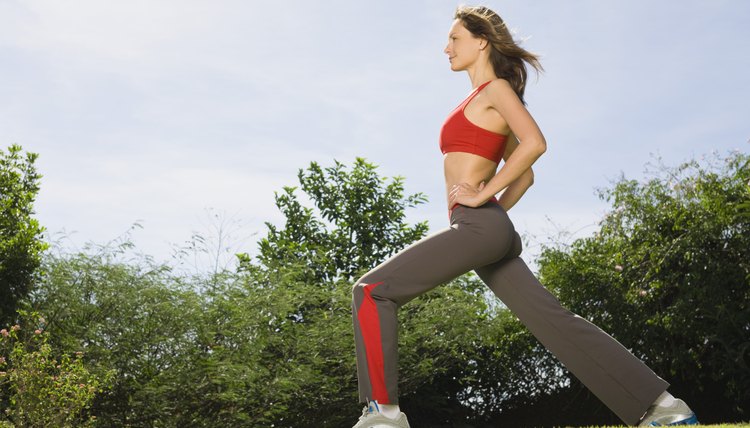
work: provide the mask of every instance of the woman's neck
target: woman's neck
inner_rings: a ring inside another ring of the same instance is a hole
[[[487,81],[494,80],[498,78],[495,74],[493,69],[489,61],[485,60],[486,61],[479,61],[473,65],[466,69],[472,84],[472,88],[476,88]]]

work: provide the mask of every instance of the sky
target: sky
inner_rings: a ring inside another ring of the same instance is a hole
[[[346,1],[132,0],[127,2],[104,0],[0,0],[0,149],[15,144],[40,155],[37,166],[43,177],[35,214],[51,239],[71,249],[113,241],[127,232],[139,251],[168,262],[196,233],[207,236],[227,235],[215,250],[225,255],[240,251],[256,254],[256,241],[266,233],[265,221],[280,225],[284,220],[274,203],[274,192],[297,184],[297,171],[314,161],[326,166],[362,157],[377,165],[382,177],[404,176],[407,193],[424,192],[430,201],[406,213],[409,222],[428,220],[432,232],[448,226],[438,134],[445,117],[472,89],[466,72],[451,72],[444,50],[457,1]],[[525,98],[546,139],[549,150],[534,164],[535,184],[509,214],[528,245],[525,257],[533,260],[543,242],[592,234],[609,206],[596,195],[618,178],[647,179],[646,166],[658,157],[668,166],[734,150],[750,152],[750,48],[750,2],[743,0],[611,0],[516,0],[483,2],[502,16],[523,48],[540,55],[544,74],[531,72]]]

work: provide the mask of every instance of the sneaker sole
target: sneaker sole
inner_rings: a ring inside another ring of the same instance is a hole
[[[656,422],[652,422],[649,426],[667,426],[690,425],[698,425],[699,423],[696,416],[694,414],[690,416],[690,417],[664,425],[660,424]]]

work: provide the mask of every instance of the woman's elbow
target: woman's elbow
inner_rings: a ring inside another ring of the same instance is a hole
[[[535,149],[538,155],[539,156],[540,156],[545,153],[547,149],[547,145],[546,141],[542,136],[535,145]]]

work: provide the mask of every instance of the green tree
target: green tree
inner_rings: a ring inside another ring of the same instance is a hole
[[[643,183],[623,178],[601,194],[613,207],[603,220],[599,231],[593,236],[575,241],[570,247],[549,247],[544,250],[539,261],[541,280],[558,295],[564,304],[609,332],[672,384],[671,391],[689,401],[704,421],[746,420],[750,411],[750,256],[750,217],[746,214],[750,193],[750,171],[747,154],[734,153],[706,167],[693,160],[676,168],[660,167],[654,177]]]
[[[334,167],[322,168],[314,162],[305,170],[300,169],[298,175],[301,188],[317,209],[317,214],[312,208],[303,206],[296,193],[297,187],[285,187],[282,194],[276,194],[276,203],[286,218],[286,224],[281,229],[267,222],[268,235],[260,241],[259,263],[263,266],[269,267],[281,265],[296,264],[306,267],[312,281],[332,282],[339,278],[352,279],[360,272],[373,267],[386,258],[410,243],[424,236],[428,229],[427,222],[422,222],[410,227],[405,224],[405,209],[414,207],[427,201],[422,193],[404,196],[403,177],[395,177],[389,182],[377,174],[376,166],[358,157],[350,170],[336,160]]]
[[[39,268],[41,254],[47,246],[41,239],[43,229],[33,217],[33,204],[39,189],[40,176],[37,172],[34,163],[38,156],[33,153],[22,154],[21,146],[11,145],[7,152],[0,150],[0,324],[7,324],[15,319],[19,301],[27,296],[33,285],[35,271]]]
[[[113,371],[115,379],[107,392],[96,397],[92,404],[92,411],[104,426],[175,426],[168,424],[185,404],[185,400],[175,398],[193,387],[185,383],[183,374],[194,363],[186,360],[196,345],[197,332],[202,321],[200,310],[200,297],[185,278],[172,275],[168,265],[153,262],[150,258],[132,253],[132,244],[126,240],[66,255],[49,251],[44,260],[45,280],[33,294],[32,305],[46,315],[52,344],[61,354],[82,350],[88,368],[98,377]]]

